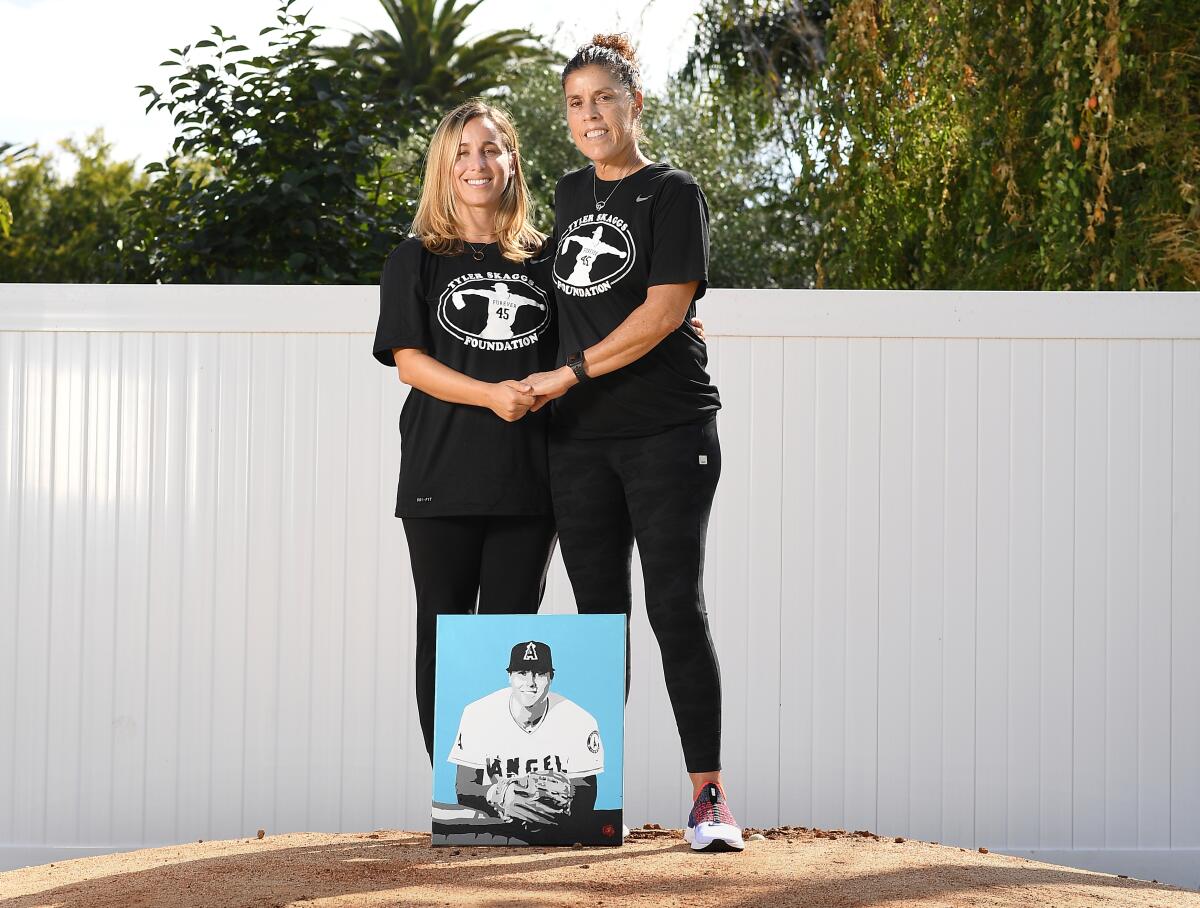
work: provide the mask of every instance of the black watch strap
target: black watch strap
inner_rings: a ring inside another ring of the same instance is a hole
[[[566,360],[566,364],[573,372],[580,383],[588,381],[590,377],[586,371],[583,351],[573,353],[569,354]]]

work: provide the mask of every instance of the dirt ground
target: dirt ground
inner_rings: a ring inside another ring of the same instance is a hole
[[[428,834],[384,830],[360,834],[292,834],[148,849],[130,853],[81,859],[0,873],[0,904],[17,908],[87,906],[91,908],[277,906],[651,906],[866,906],[959,908],[963,906],[1200,906],[1200,893],[1158,884],[929,843],[882,838],[868,833],[785,828],[758,831],[764,838],[749,841],[744,853],[692,854],[677,830],[635,829],[622,848],[431,848]]]

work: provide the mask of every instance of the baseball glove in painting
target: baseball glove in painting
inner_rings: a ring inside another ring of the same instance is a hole
[[[555,771],[544,771],[499,781],[492,786],[488,793],[487,798],[502,819],[520,821],[528,826],[555,825],[569,816],[574,789],[573,783],[565,774]]]

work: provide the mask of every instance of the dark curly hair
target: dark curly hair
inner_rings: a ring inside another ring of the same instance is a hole
[[[573,72],[590,65],[600,65],[609,71],[629,92],[631,96],[642,89],[641,75],[637,63],[635,50],[626,34],[596,34],[590,43],[579,48],[563,69],[562,80],[564,87],[567,77]]]

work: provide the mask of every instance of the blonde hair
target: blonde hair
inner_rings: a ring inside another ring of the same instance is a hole
[[[464,126],[477,117],[487,117],[494,123],[513,158],[512,175],[501,197],[495,225],[498,246],[504,258],[517,262],[524,261],[539,249],[546,235],[535,229],[529,220],[529,194],[520,165],[518,133],[506,111],[477,98],[459,105],[444,116],[434,133],[427,152],[424,181],[412,231],[429,251],[438,254],[460,254],[464,249],[456,209],[457,201],[452,180],[453,171]]]

